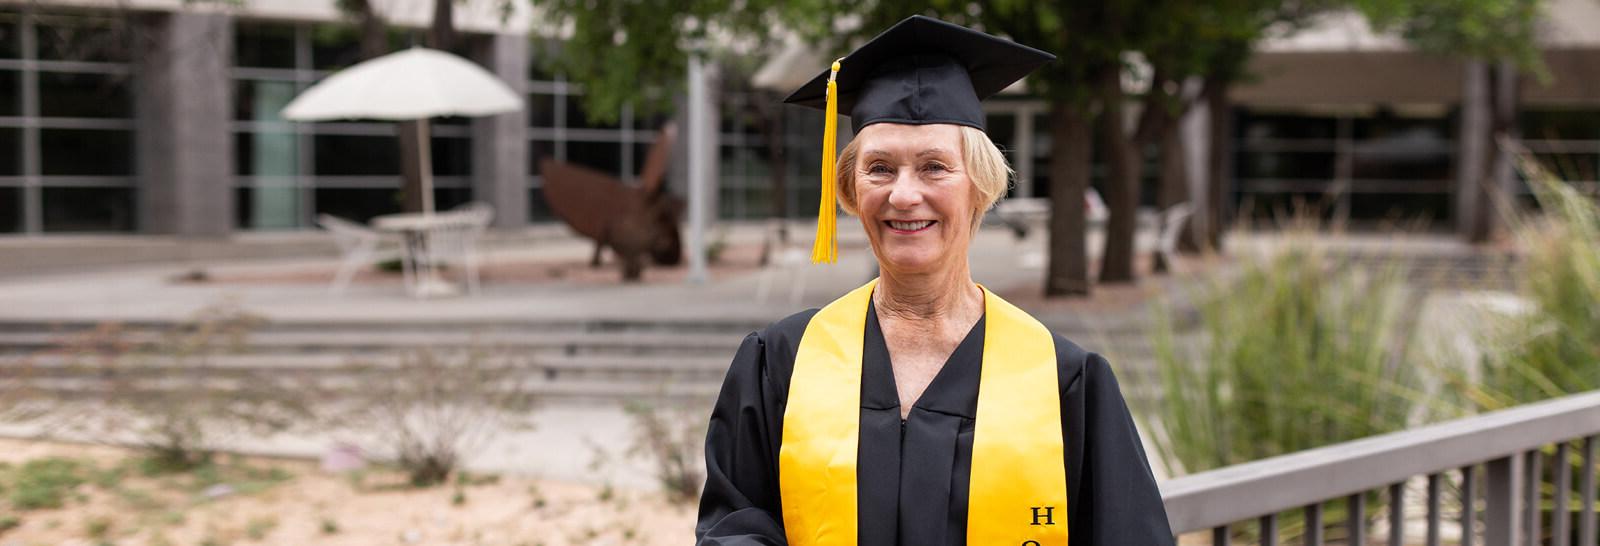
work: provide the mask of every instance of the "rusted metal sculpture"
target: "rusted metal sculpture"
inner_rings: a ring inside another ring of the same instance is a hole
[[[683,260],[679,225],[685,204],[666,189],[664,180],[676,133],[675,126],[669,123],[662,129],[647,155],[637,186],[626,185],[616,177],[590,168],[545,158],[540,163],[545,198],[553,212],[578,233],[595,241],[595,263],[604,247],[610,247],[618,257],[624,281],[640,280],[646,254],[657,265],[677,265]]]

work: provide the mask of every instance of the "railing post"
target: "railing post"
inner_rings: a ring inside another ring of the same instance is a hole
[[[1539,546],[1542,524],[1540,485],[1542,480],[1542,467],[1543,455],[1540,448],[1528,451],[1524,463],[1527,475],[1525,479],[1525,492],[1527,496],[1524,503],[1525,516],[1521,527],[1526,534],[1523,544],[1527,546]]]
[[[1460,492],[1462,505],[1461,522],[1462,531],[1461,546],[1474,546],[1476,537],[1477,525],[1477,474],[1475,465],[1469,465],[1461,468],[1462,483]]]
[[[1366,545],[1365,511],[1366,503],[1365,492],[1358,492],[1347,497],[1347,544],[1354,546],[1362,546]]]
[[[1563,441],[1557,444],[1557,450],[1552,464],[1554,492],[1551,527],[1552,531],[1552,546],[1568,546],[1570,537],[1569,530],[1569,525],[1571,514],[1569,503],[1571,483],[1570,477],[1569,450],[1568,442]]]
[[[1515,454],[1489,461],[1486,466],[1485,546],[1515,546],[1522,537],[1519,514],[1521,510],[1523,483],[1522,454]]]
[[[1595,501],[1596,495],[1596,474],[1595,467],[1597,455],[1597,436],[1585,437],[1583,442],[1582,465],[1582,472],[1580,478],[1580,487],[1581,511],[1578,525],[1579,535],[1579,544],[1586,546],[1597,543],[1596,528]]]
[[[1305,506],[1305,512],[1306,528],[1304,542],[1304,546],[1323,546],[1323,535],[1322,504],[1321,502]]]
[[[1389,509],[1388,513],[1389,525],[1389,538],[1388,545],[1393,546],[1404,546],[1404,513],[1403,506],[1405,481],[1393,483],[1388,489],[1389,497]]]

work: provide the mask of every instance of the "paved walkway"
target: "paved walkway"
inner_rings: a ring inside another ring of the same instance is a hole
[[[501,282],[491,276],[478,296],[419,301],[406,297],[395,280],[355,284],[343,298],[328,295],[325,280],[338,262],[328,258],[252,260],[188,260],[68,273],[0,277],[0,321],[180,321],[205,306],[228,299],[271,320],[320,323],[467,324],[504,322],[624,319],[638,321],[734,321],[763,323],[807,307],[819,306],[871,277],[873,264],[862,234],[846,229],[838,265],[806,266],[774,276],[775,294],[767,303],[754,298],[763,273],[748,265],[722,268],[708,284],[689,284],[662,272],[651,282],[633,284],[569,278],[540,282]],[[625,461],[622,455],[633,442],[632,422],[616,405],[577,404],[541,409],[535,431],[501,435],[476,452],[473,468],[650,487],[649,469],[643,461]],[[1137,325],[1147,315],[1146,304],[1155,295],[1177,293],[1173,276],[1147,277],[1134,287],[1100,288],[1091,300],[1048,301],[1039,297],[1045,240],[1040,230],[1020,241],[1002,229],[983,229],[970,252],[974,277],[1060,330],[1105,332],[1132,327],[1128,340],[1144,337]],[[574,267],[587,261],[592,247],[580,239],[556,237],[521,247],[497,248],[485,258],[492,268],[550,264]],[[1357,251],[1416,256],[1459,256],[1478,252],[1445,237],[1349,236],[1330,243]],[[239,447],[253,452],[316,455],[330,438],[250,438]],[[1233,234],[1229,253],[1238,258],[1301,243],[1290,236]],[[754,247],[762,235],[757,226],[736,226],[726,235],[732,249]],[[1082,345],[1115,356],[1124,341],[1072,334]],[[597,474],[588,467],[598,453],[607,453],[617,464]],[[785,289],[802,280],[806,285],[799,305],[787,301]],[[214,282],[183,282],[180,276],[200,268]],[[1186,260],[1179,269],[1217,268],[1226,263]],[[751,260],[750,253],[731,252],[728,261]],[[1140,234],[1141,247],[1148,249],[1153,241],[1149,233]],[[811,233],[795,230],[796,239],[808,243]],[[1090,248],[1099,248],[1099,234],[1090,234]],[[273,281],[237,282],[252,276]],[[21,432],[0,427],[0,434]]]

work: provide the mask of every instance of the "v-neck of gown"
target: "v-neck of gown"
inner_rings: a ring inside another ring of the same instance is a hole
[[[869,302],[864,335],[861,398],[861,428],[858,454],[859,544],[935,545],[964,543],[965,520],[972,435],[982,361],[985,319],[980,317],[915,402],[904,421],[900,417],[900,404],[888,348],[873,305]]]

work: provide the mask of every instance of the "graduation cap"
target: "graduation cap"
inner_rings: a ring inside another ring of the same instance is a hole
[[[874,123],[929,124],[954,124],[984,129],[985,115],[979,102],[1010,85],[1056,57],[1043,51],[937,19],[916,15],[901,21],[853,51],[787,97],[784,102],[825,110],[822,176],[822,200],[820,205],[817,239],[813,249],[813,263],[834,262],[837,254],[834,235],[836,228],[833,170],[837,143],[836,119],[841,108],[849,114],[854,132]]]

